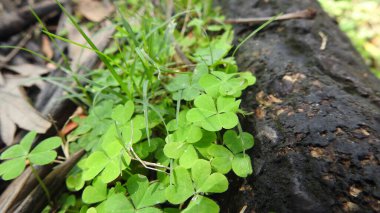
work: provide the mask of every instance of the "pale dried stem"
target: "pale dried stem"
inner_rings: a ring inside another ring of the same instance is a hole
[[[316,16],[317,12],[315,9],[311,8],[308,9],[285,14],[280,16],[275,19],[275,21],[280,21],[294,19],[312,19]],[[247,18],[229,19],[225,20],[225,23],[230,24],[258,24],[263,23],[267,21],[272,19],[274,17],[263,17],[261,18]]]

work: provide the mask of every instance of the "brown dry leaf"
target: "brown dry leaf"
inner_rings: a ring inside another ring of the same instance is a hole
[[[0,133],[2,141],[7,145],[12,145],[15,131],[16,131],[16,125],[23,129],[30,130],[34,130],[39,133],[45,133],[47,129],[51,126],[51,123],[43,118],[30,104],[26,99],[22,86],[23,85],[30,84],[31,80],[30,78],[12,75],[4,75],[4,79],[5,81],[4,85],[0,86]]]
[[[78,11],[86,18],[91,21],[95,22],[99,22],[103,20],[108,16],[114,11],[114,9],[113,5],[109,4],[103,4],[102,2],[94,0],[82,0],[78,2]]]
[[[6,68],[19,74],[22,76],[34,77],[38,77],[43,74],[49,73],[51,70],[46,67],[41,66],[32,64],[20,64],[18,65],[7,65]]]
[[[44,54],[47,58],[52,59],[52,58],[54,54],[54,52],[50,44],[50,42],[49,38],[45,35],[43,35],[42,38],[41,45],[41,49]]]
[[[48,73],[53,69],[50,69],[50,68],[32,64],[21,64],[17,65],[7,65],[6,67],[7,69],[17,73],[21,76],[26,77],[22,83],[23,86],[27,86],[28,87],[34,85],[39,86],[37,87],[42,88],[44,84],[44,82],[40,79],[40,75],[42,75]],[[12,77],[12,75],[8,75],[8,78],[20,78],[18,77]]]

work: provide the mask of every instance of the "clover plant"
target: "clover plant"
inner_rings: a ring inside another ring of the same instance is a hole
[[[254,138],[250,133],[242,131],[239,122],[241,95],[243,90],[255,83],[255,77],[249,72],[239,72],[233,57],[228,55],[232,49],[232,27],[223,23],[223,17],[218,14],[218,10],[208,10],[208,5],[212,2],[195,0],[189,6],[181,1],[175,4],[176,13],[169,19],[164,18],[162,8],[154,6],[151,1],[118,3],[118,15],[113,21],[116,31],[113,45],[103,53],[99,51],[91,45],[106,66],[89,75],[87,91],[93,99],[86,118],[73,118],[79,127],[66,136],[71,153],[84,148],[87,152],[72,170],[66,179],[67,193],[60,198],[61,211],[67,211],[95,213],[106,212],[182,212],[211,213],[220,211],[220,207],[209,195],[227,191],[229,183],[226,175],[232,170],[237,176],[245,178],[252,173],[251,159],[246,151],[254,146]],[[0,159],[10,159],[0,165],[0,173],[4,179],[11,179],[21,174],[27,160],[36,165],[46,164],[55,159],[56,153],[52,150],[61,143],[55,137],[42,142],[29,152],[34,135],[30,133],[22,141],[2,154]],[[131,23],[133,14],[141,15]],[[190,22],[184,21],[184,16],[190,16]],[[185,8],[190,9],[185,12],[177,12]],[[74,22],[74,26],[81,30],[78,24]],[[8,171],[8,166],[15,169]]]

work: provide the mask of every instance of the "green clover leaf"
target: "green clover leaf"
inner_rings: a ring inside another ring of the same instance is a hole
[[[96,208],[95,212],[98,213],[118,213],[122,212],[125,213],[135,213],[135,210],[130,200],[122,193],[117,193],[110,196],[103,202],[99,205]]]
[[[195,56],[195,60],[200,63],[201,62],[206,63],[208,66],[217,65],[219,61],[221,61],[228,53],[232,47],[228,34],[224,34],[224,35],[217,39],[211,41],[208,46],[202,47],[197,49],[194,55]]]
[[[173,100],[177,101],[182,99],[188,101],[194,100],[197,96],[199,96],[202,90],[202,89],[198,83],[199,80],[201,76],[208,73],[208,69],[207,65],[203,63],[199,63],[195,68],[193,73],[177,74],[172,80],[166,87],[169,92],[173,93]]]
[[[233,160],[232,163],[232,168],[235,174],[241,177],[245,177],[244,178],[253,173],[252,168],[251,161],[250,157],[246,154],[241,153],[236,155],[235,155]]]
[[[54,137],[48,138],[42,141],[34,148],[30,151],[33,142],[36,136],[36,132],[32,131],[27,134],[20,142],[20,143],[8,148],[6,151],[4,151],[0,157],[1,160],[8,160],[0,164],[0,176],[5,180],[10,180],[15,178],[19,176],[24,170],[26,166],[24,162],[28,159],[32,164],[37,165],[45,165],[50,163],[54,161],[57,155],[56,151],[54,149],[60,146],[62,140],[58,137]]]
[[[133,121],[121,126],[114,124],[110,125],[106,133],[103,135],[102,140],[102,144],[117,141],[115,142],[121,143],[125,146],[130,146],[140,141],[142,134],[141,130],[134,125]]]
[[[98,179],[95,179],[92,184],[92,185],[86,187],[83,192],[82,195],[82,199],[84,203],[89,204],[97,203],[102,201],[106,199],[107,197],[107,184]]]
[[[164,203],[166,200],[165,196],[164,191],[166,188],[161,183],[157,182],[151,184],[150,185],[148,180],[145,176],[136,174],[128,178],[127,184],[127,189],[130,195],[130,197],[136,209],[141,209],[159,204],[160,203]]]
[[[252,74],[248,72],[244,73],[235,73],[229,74],[224,72],[218,71],[214,71],[209,74],[204,75],[199,81],[200,86],[205,89],[206,93],[214,97],[218,97],[219,95],[226,96],[241,97],[241,91],[250,85],[255,84],[255,79]]]
[[[5,151],[1,154],[0,159],[2,160],[15,158],[25,156],[29,153],[30,149],[35,138],[37,134],[35,131],[31,131],[27,135],[26,134],[20,142],[20,144],[17,144],[10,147]]]
[[[221,193],[227,190],[228,188],[228,181],[226,177],[222,174],[217,172],[218,173],[212,173],[211,175],[211,167],[210,162],[202,159],[200,159],[195,161],[191,169],[192,179],[194,180],[195,186],[197,193]]]
[[[39,165],[43,165],[48,164],[55,160],[57,156],[55,149],[61,145],[61,138],[57,137],[52,137],[46,139],[42,141],[29,153],[28,158],[31,162],[32,164]]]
[[[246,177],[252,173],[252,169],[251,160],[249,156],[245,154],[241,153],[243,151],[253,146],[253,137],[249,133],[245,133],[241,136],[236,136],[238,135],[231,130],[225,133],[224,138],[224,142],[232,151],[232,152],[223,146],[219,145],[212,144],[208,149],[208,153],[213,157],[211,161],[212,167],[216,169],[219,173],[225,174],[229,172],[232,168],[235,174],[241,177]],[[241,139],[244,141],[242,143]]]
[[[165,144],[163,151],[166,157],[167,156],[169,158],[176,159],[180,158],[185,150],[186,150],[189,145],[190,144],[188,144],[181,142],[167,142],[169,143]]]
[[[83,173],[82,178],[85,180],[90,180],[94,178],[100,174],[99,179],[105,183],[108,183],[116,179],[120,175],[122,170],[126,168],[130,163],[131,159],[127,152],[125,151],[123,146],[119,142],[114,140],[115,141],[107,141],[105,144],[103,141],[102,146],[103,150],[94,152],[89,155],[87,159],[85,159],[83,169]]]
[[[0,164],[0,174],[4,180],[11,180],[19,176],[24,171],[25,167],[25,158],[21,157],[20,157],[10,160],[6,161]]]
[[[66,179],[66,185],[69,190],[74,191],[78,191],[84,187],[85,183],[85,182],[82,177],[82,173],[78,173],[74,174],[70,174]]]
[[[168,131],[173,131],[175,132],[171,135],[170,135],[168,140],[176,142],[181,142],[194,143],[198,141],[202,138],[202,132],[200,128],[198,126],[194,125],[186,119],[186,115],[188,111],[189,110],[184,110],[179,113],[179,114],[178,118],[171,121],[167,124]]]
[[[223,97],[221,96],[217,98],[216,105],[213,98],[209,95],[204,94],[204,95],[199,96],[195,99],[194,103],[196,107],[189,110],[186,116],[187,120],[194,123],[200,125],[204,129],[210,131],[218,131],[223,128],[228,129],[235,127],[238,123],[238,118],[236,113],[240,104],[240,100],[236,101],[231,97]]]
[[[193,145],[189,145],[184,151],[182,155],[180,156],[179,160],[179,164],[183,167],[187,169],[191,168],[195,162],[198,158],[198,154]]]
[[[127,123],[131,118],[134,112],[134,104],[132,101],[128,101],[125,105],[118,105],[112,109],[112,111],[111,118],[116,121],[120,125]]]
[[[223,141],[226,146],[235,154],[242,152],[251,148],[254,144],[254,139],[252,135],[248,133],[244,132],[242,132],[242,134],[238,136],[236,132],[232,130],[229,130],[225,132],[223,136]]]
[[[208,153],[213,157],[211,161],[211,164],[216,170],[217,171],[223,174],[224,174],[228,173],[231,169],[232,167],[231,163],[233,159],[234,156],[228,149],[221,145],[217,145],[213,144],[208,148]]]
[[[217,203],[214,201],[206,197],[199,195],[193,197],[187,207],[181,212],[184,213],[216,213],[220,212],[220,209]]]
[[[168,186],[165,191],[165,195],[168,201],[173,204],[181,204],[194,194],[194,190],[191,178],[189,172],[184,167],[178,166],[174,168],[172,176],[173,176],[173,184]]]
[[[142,159],[144,159],[148,157],[150,153],[156,152],[155,151],[159,148],[157,147],[161,147],[165,142],[162,138],[153,138],[150,140],[150,144],[148,141],[140,142],[136,144],[133,144],[134,151],[135,151],[138,156]]]
[[[209,159],[210,159],[210,156],[208,152],[208,148],[215,142],[217,138],[215,132],[212,132],[204,130],[203,129],[202,134],[203,136],[201,140],[193,144],[196,149],[204,158]]]

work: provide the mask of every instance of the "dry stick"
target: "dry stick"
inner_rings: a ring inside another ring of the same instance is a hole
[[[190,18],[190,13],[191,12],[187,13],[186,14],[183,25],[181,31],[181,36],[184,36],[187,26],[187,24]],[[189,11],[191,7],[192,1],[193,0],[187,0],[187,6],[186,10],[188,10]]]
[[[317,12],[314,8],[309,8],[309,9],[298,11],[290,13],[287,13],[276,18],[275,21],[289,20],[292,19],[312,19],[316,16]],[[224,21],[224,22],[228,24],[259,24],[267,21],[273,18],[274,17],[264,17],[260,18],[248,18],[228,19]]]
[[[175,49],[176,53],[185,65],[190,66],[194,65],[192,63],[186,56],[183,52],[178,44],[175,44]]]

